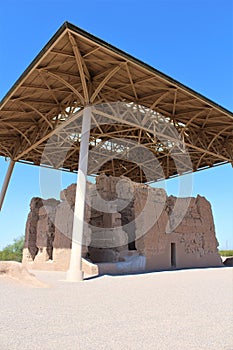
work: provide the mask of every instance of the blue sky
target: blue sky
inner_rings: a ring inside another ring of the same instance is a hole
[[[99,0],[79,1],[67,0],[9,1],[0,4],[0,100],[5,94],[64,21],[68,21],[112,44],[167,74],[226,108],[233,111],[233,0],[146,0],[142,1],[132,0]],[[233,170],[230,164],[194,174],[192,195],[202,194],[211,202],[214,215],[217,237],[222,248],[233,248],[233,189],[232,180]],[[0,248],[9,243],[16,237],[24,233],[27,214],[29,210],[29,203],[32,196],[41,196],[40,183],[40,168],[31,166],[17,164],[15,168],[4,205],[0,217]],[[165,186],[169,194],[179,195],[179,180],[168,180]],[[76,181],[73,174],[62,174],[62,187]],[[4,159],[0,158],[0,186],[4,178],[7,164]]]

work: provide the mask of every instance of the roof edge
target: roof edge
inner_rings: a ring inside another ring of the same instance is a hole
[[[0,111],[2,106],[6,101],[7,99],[20,84],[21,82],[34,67],[43,56],[43,55],[56,41],[60,36],[61,34],[65,32],[68,27],[68,22],[64,22],[51,38],[39,52],[29,65],[19,77],[15,82],[10,89],[4,96],[0,102]]]
[[[110,50],[132,62],[148,70],[152,73],[155,73],[163,79],[180,88],[184,90],[188,93],[195,96],[210,105],[221,110],[225,113],[229,115],[233,118],[233,112],[215,102],[185,85],[167,75],[146,63],[136,58],[122,50],[84,30],[67,21],[65,21],[55,33],[47,43],[39,52],[33,60],[12,86],[0,102],[0,110],[4,104],[21,82],[34,67],[43,56],[44,53],[55,43],[58,38],[68,30],[70,30],[91,40]]]
[[[162,78],[169,81],[172,84],[176,85],[187,92],[192,94],[199,98],[206,101],[209,104],[211,104],[216,107],[221,109],[226,113],[231,114],[232,118],[233,116],[233,112],[222,106],[217,103],[185,85],[181,83],[175,79],[172,78],[166,74],[158,70],[150,65],[120,49],[109,43],[76,26],[69,22],[65,22],[64,24],[66,24],[68,29],[73,31],[76,33],[86,37],[87,39],[92,40],[99,44],[124,57],[134,63],[141,66],[146,69],[158,75]]]

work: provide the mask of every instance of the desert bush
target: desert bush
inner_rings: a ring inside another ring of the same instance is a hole
[[[8,245],[0,251],[0,261],[16,261],[21,262],[22,260],[23,249],[24,243],[24,236],[22,236],[14,240],[14,243]]]

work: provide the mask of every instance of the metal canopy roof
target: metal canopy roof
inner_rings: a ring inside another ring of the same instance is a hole
[[[162,178],[159,173],[151,173],[149,157],[135,161],[131,158],[125,156],[130,144],[137,150],[136,145],[142,145],[158,160],[165,178],[176,176],[188,169],[179,170],[174,154],[184,152],[175,139],[183,142],[189,155],[193,171],[233,161],[233,114],[217,104],[146,64],[69,23],[65,22],[34,60],[0,103],[0,155],[10,158],[15,161],[23,161],[38,165],[45,165],[69,171],[76,171],[78,167],[81,119],[83,108],[87,105],[93,105],[93,121],[90,139],[90,149],[94,151],[91,156],[96,163],[101,162],[97,167],[89,166],[89,173],[97,174],[102,173],[128,176],[135,181],[144,182],[148,180],[145,169],[150,172],[150,180]],[[120,156],[120,148],[124,149],[124,156]],[[105,162],[100,159],[101,153],[105,158]],[[147,162],[143,171],[141,165]],[[115,152],[113,157],[113,147]]]

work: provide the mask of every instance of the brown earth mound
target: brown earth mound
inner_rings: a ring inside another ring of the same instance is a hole
[[[37,279],[36,278],[33,274],[28,271],[26,267],[22,265],[23,264],[18,262],[12,261],[0,261],[0,277],[7,277],[12,279],[23,284],[24,284],[35,287],[46,287],[46,285]]]

